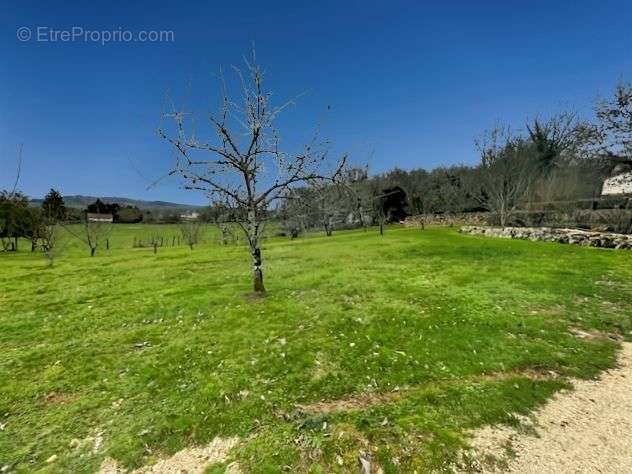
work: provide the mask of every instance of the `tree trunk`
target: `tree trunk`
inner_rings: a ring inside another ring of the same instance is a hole
[[[507,208],[506,201],[504,196],[502,196],[500,201],[499,212],[500,224],[503,229],[506,225],[507,217]]]
[[[91,247],[90,252],[91,257],[94,257],[96,252],[96,247]]]
[[[253,207],[248,210],[248,238],[253,260],[253,273],[254,291],[258,293],[264,293],[265,289],[263,281],[262,263],[261,252],[259,245],[260,235],[259,223],[257,220],[256,208]]]
[[[261,254],[261,250],[259,248],[255,248],[252,250],[253,264],[253,272],[254,292],[261,293],[265,292],[265,286],[264,288],[263,278]]]

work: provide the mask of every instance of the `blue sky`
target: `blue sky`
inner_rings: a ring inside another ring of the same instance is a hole
[[[0,7],[0,188],[8,187],[18,144],[24,143],[24,167],[21,188],[34,198],[43,195],[52,185],[66,194],[114,195],[202,204],[204,197],[181,189],[176,179],[166,180],[148,190],[148,182],[166,173],[172,161],[168,146],[155,135],[167,92],[191,110],[202,114],[217,97],[217,84],[211,74],[240,62],[254,41],[259,61],[266,69],[269,88],[281,99],[309,91],[282,119],[283,135],[296,142],[319,121],[338,151],[348,150],[357,162],[365,161],[372,150],[371,172],[379,172],[394,167],[411,168],[476,162],[473,138],[500,120],[520,129],[527,118],[570,107],[588,116],[597,95],[608,95],[620,78],[632,79],[632,1],[561,2],[525,1],[295,2],[286,1],[232,2],[34,2],[5,0]],[[37,27],[64,30],[80,27],[89,31],[118,30],[173,30],[174,42],[35,42]],[[15,33],[19,27],[28,27],[34,33],[30,41],[19,41]]]

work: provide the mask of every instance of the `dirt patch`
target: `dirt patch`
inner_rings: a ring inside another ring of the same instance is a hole
[[[316,402],[308,404],[297,404],[296,407],[300,412],[307,414],[322,414],[331,412],[363,410],[375,406],[387,404],[396,402],[412,390],[419,388],[423,388],[423,386],[419,386],[406,389],[389,392],[370,392],[357,394],[334,400]],[[520,370],[514,370],[503,372],[496,372],[473,375],[456,381],[452,379],[448,380],[439,380],[431,383],[442,386],[464,381],[479,382],[484,382],[508,380],[516,378],[527,378],[533,380],[551,380],[559,377],[559,374],[549,370],[541,370],[533,368],[528,368]]]
[[[249,302],[260,302],[265,300],[267,296],[267,292],[247,292],[249,293],[244,293],[242,296],[243,299]]]
[[[549,380],[555,379],[560,377],[560,375],[554,371],[550,370],[531,368],[525,368],[527,369],[504,371],[506,372],[496,372],[481,374],[471,378],[475,381],[489,382],[510,380],[516,378],[525,378],[536,381]]]
[[[605,372],[599,380],[574,380],[574,390],[561,392],[551,399],[544,407],[529,418],[523,419],[520,430],[504,427],[486,427],[475,433],[471,446],[473,450],[463,455],[466,461],[457,471],[473,470],[481,472],[548,473],[573,472],[577,473],[600,472],[632,472],[632,363],[632,343],[623,343],[616,368]]]
[[[76,397],[76,395],[62,392],[49,392],[44,398],[45,402],[51,404],[64,404],[73,401]]]
[[[134,470],[132,474],[179,474],[183,473],[192,474],[203,474],[207,468],[214,464],[220,463],[226,460],[231,449],[236,446],[239,440],[238,438],[215,438],[210,444],[200,447],[187,448],[180,451],[168,458],[157,461],[155,464]],[[107,457],[100,466],[99,474],[120,474],[127,471],[118,466],[115,460]],[[227,471],[233,474],[237,474],[241,472],[236,463],[232,463]]]
[[[300,411],[307,414],[317,414],[341,411],[352,411],[365,409],[373,406],[391,403],[401,397],[400,392],[391,392],[381,393],[367,392],[335,400],[327,401],[321,401],[304,405],[300,404],[295,407]]]
[[[595,330],[585,330],[575,327],[570,327],[569,330],[575,337],[582,339],[598,341],[613,340],[622,340],[621,336],[615,334],[602,332]]]

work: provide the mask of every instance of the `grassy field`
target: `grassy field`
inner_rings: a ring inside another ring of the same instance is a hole
[[[443,470],[467,442],[467,430],[489,423],[517,423],[516,414],[527,413],[567,384],[565,377],[592,377],[614,363],[617,346],[613,339],[576,338],[568,329],[598,330],[632,337],[632,253],[554,244],[465,236],[445,227],[417,230],[390,227],[382,238],[375,230],[339,232],[330,237],[313,235],[295,240],[272,238],[264,246],[267,298],[250,298],[250,262],[245,247],[217,245],[210,229],[205,230],[205,243],[190,251],[187,247],[163,248],[155,256],[150,249],[131,249],[132,239],[144,233],[176,233],[175,227],[116,226],[109,251],[92,258],[78,244],[66,240],[53,268],[39,255],[24,251],[0,256],[0,463],[21,472],[94,472],[107,455],[128,467],[137,467],[191,445],[207,443],[216,436],[239,436],[243,442],[231,453],[245,472],[329,472],[357,470],[359,451],[370,452],[386,473]]]

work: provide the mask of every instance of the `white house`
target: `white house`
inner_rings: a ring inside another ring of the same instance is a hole
[[[199,212],[190,211],[186,213],[180,215],[180,218],[183,220],[196,220],[198,219],[200,215]]]
[[[614,175],[603,182],[602,195],[606,196],[619,195],[632,195],[632,171],[626,171]]]
[[[91,213],[87,213],[86,216],[88,221],[91,222],[101,222],[112,223],[113,221],[113,215],[111,214]]]

